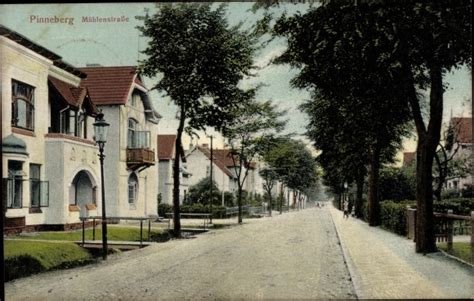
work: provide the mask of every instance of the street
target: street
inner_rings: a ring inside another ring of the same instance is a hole
[[[56,271],[17,280],[6,284],[7,299],[77,299],[92,300],[165,299],[236,298],[241,299],[356,298],[355,293],[328,208],[312,208],[281,215],[276,212],[272,218],[245,220],[243,225],[217,230],[188,239],[176,240],[147,247],[143,249],[110,256],[108,261],[69,270]]]

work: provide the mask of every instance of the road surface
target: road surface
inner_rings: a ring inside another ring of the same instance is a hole
[[[142,249],[110,256],[107,261],[69,270],[56,271],[17,280],[6,284],[7,300],[29,299],[68,300],[72,299],[95,300],[162,299],[200,299],[204,298],[219,299],[294,299],[355,298],[355,292],[328,209],[312,208],[306,210],[293,212],[280,215],[275,211],[272,218],[244,220],[244,224],[209,232],[190,239],[175,240],[150,246]]]

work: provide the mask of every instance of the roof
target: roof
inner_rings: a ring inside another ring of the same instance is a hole
[[[139,78],[137,80],[137,68],[134,66],[118,66],[108,67],[98,66],[96,67],[88,67],[80,68],[81,71],[87,74],[87,78],[81,82],[81,85],[87,87],[92,98],[97,105],[120,104],[118,105],[127,104],[129,93],[133,83],[135,83],[146,89]]]
[[[403,155],[403,166],[405,166],[409,164],[414,160],[415,156],[416,153],[414,152],[404,152]]]
[[[34,42],[22,35],[4,26],[5,25],[0,25],[0,36],[3,36],[31,50],[48,59],[52,60],[55,66],[81,78],[85,78],[86,74],[81,71],[77,68],[69,64],[62,60],[62,57],[40,45]]]
[[[87,89],[83,87],[76,87],[70,84],[60,80],[51,76],[48,76],[48,80],[51,85],[64,100],[70,105],[77,108],[82,106],[86,108],[89,113],[96,113],[97,109],[90,99]]]
[[[174,158],[174,154],[176,135],[158,135],[157,138],[158,159],[161,161],[162,160],[170,160]]]
[[[454,126],[455,130],[455,141],[459,143],[473,143],[472,129],[473,125],[472,122],[472,117],[454,117],[456,118],[451,118],[451,124]]]
[[[213,150],[213,160],[216,166],[220,169],[227,175],[230,177],[234,177],[234,176],[230,169],[227,167],[232,167],[233,163],[230,165],[226,165],[230,162],[227,161],[225,153],[220,151],[227,151],[225,150]],[[209,159],[211,158],[210,153],[210,149],[206,147],[201,146],[197,146],[195,147],[199,150]],[[233,160],[229,157],[230,161],[232,161]]]

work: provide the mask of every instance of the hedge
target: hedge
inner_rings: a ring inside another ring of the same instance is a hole
[[[83,265],[94,261],[93,257],[84,249],[71,242],[44,242],[12,240],[5,240],[5,277],[7,281],[46,271]]]
[[[388,200],[380,202],[380,210],[381,226],[390,231],[402,235],[406,235],[406,217],[405,213],[407,206],[416,209],[416,200],[395,201]],[[433,206],[435,212],[446,213],[450,208],[454,214],[465,215],[470,215],[470,211],[474,211],[474,201],[470,198],[460,198],[456,199],[447,199],[440,202],[435,200]],[[362,208],[362,215],[361,219],[367,222],[368,214],[368,202],[364,200]]]
[[[192,205],[181,205],[180,208],[180,212],[185,213],[208,213],[211,211],[210,210],[209,206],[205,206],[201,204],[194,204]],[[214,205],[212,208],[212,217],[215,218],[220,218],[225,217],[226,207],[224,206],[218,206]],[[158,207],[158,212],[159,216],[166,216],[166,213],[172,213],[173,207],[172,205],[166,204],[160,204]]]

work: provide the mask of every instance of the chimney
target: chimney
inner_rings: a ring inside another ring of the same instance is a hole
[[[102,65],[97,63],[89,63],[91,64],[86,64],[86,67],[102,67]]]
[[[209,144],[205,143],[207,144],[204,144],[200,145],[204,148],[210,149],[209,148]]]

